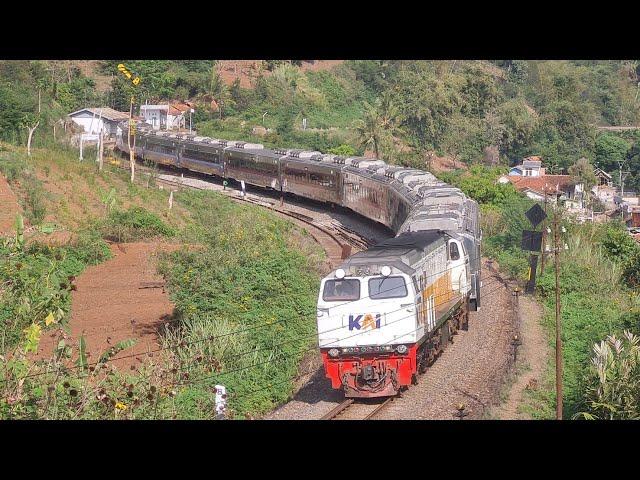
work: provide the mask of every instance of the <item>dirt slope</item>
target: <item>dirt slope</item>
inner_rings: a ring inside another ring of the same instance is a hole
[[[244,88],[252,88],[251,80],[256,76],[261,64],[262,60],[222,60],[218,62],[218,71],[225,83],[231,85],[238,77],[240,80],[240,86]],[[313,64],[304,62],[300,68],[303,72],[312,71],[329,70],[344,62],[344,60],[315,60]],[[268,76],[272,72],[262,69],[263,75]]]
[[[117,357],[146,352],[159,346],[157,333],[170,318],[173,312],[173,307],[164,288],[143,288],[152,282],[157,283],[164,281],[156,272],[155,263],[158,252],[177,249],[176,246],[154,243],[124,243],[110,246],[114,257],[108,261],[99,265],[90,267],[76,279],[77,290],[72,293],[72,303],[70,324],[72,344],[76,346],[81,334],[85,335],[90,362],[95,362],[103,352],[120,341],[131,338],[137,339],[136,345],[122,352]],[[38,356],[50,355],[55,341],[48,335],[41,340]],[[120,369],[138,364],[147,357],[141,354],[137,357],[115,361],[114,365]]]
[[[0,235],[5,235],[12,234],[14,230],[15,218],[16,214],[21,211],[16,195],[13,192],[4,176],[0,173]]]

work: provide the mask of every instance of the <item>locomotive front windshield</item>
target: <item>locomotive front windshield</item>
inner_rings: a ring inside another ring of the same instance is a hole
[[[349,301],[358,300],[360,297],[360,281],[356,279],[345,279],[339,280],[327,280],[324,285],[323,296],[323,301]]]
[[[408,293],[404,278],[400,276],[394,276],[392,277],[383,277],[371,278],[368,283],[369,289],[369,297],[372,299],[378,299],[399,298],[406,297]]]

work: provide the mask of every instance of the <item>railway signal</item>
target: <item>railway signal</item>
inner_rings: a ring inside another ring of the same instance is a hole
[[[538,257],[537,255],[531,254],[529,260],[529,266],[528,279],[527,283],[525,287],[525,293],[529,294],[533,294],[535,292],[536,276]]]
[[[544,238],[544,228],[542,231],[528,230],[523,230],[521,244],[521,249],[537,253],[541,251],[544,256],[543,248]],[[537,203],[524,213],[526,217],[532,225],[534,229],[547,218],[546,209],[546,201],[544,211]],[[537,255],[531,254],[529,260],[529,268],[528,279],[525,292],[531,295],[535,290],[535,273],[537,266],[538,259]]]
[[[527,230],[523,230],[522,234],[521,247],[522,250],[526,250],[538,252],[540,251],[542,244],[542,232],[531,231]]]
[[[560,286],[559,280],[560,270],[560,262],[559,255],[561,248],[565,249],[569,248],[560,240],[560,219],[561,213],[560,198],[562,194],[557,188],[555,192],[556,198],[553,219],[553,231],[547,226],[546,233],[550,235],[553,233],[553,249],[548,246],[543,247],[545,228],[540,232],[523,230],[521,249],[535,252],[541,252],[542,258],[541,275],[544,270],[544,253],[554,251],[556,310],[555,314],[556,328],[556,395],[557,399],[556,410],[556,416],[557,420],[562,420],[563,401],[562,394],[563,390],[562,373],[562,356]],[[544,210],[537,204],[527,211],[525,215],[534,228],[547,218],[546,210],[547,206],[547,190],[545,185],[544,192],[545,206]],[[535,289],[535,272],[537,265],[537,255],[530,255],[528,280],[526,288],[526,293],[533,293]],[[562,233],[567,231],[562,226]]]

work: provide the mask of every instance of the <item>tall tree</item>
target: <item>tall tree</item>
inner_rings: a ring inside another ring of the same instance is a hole
[[[41,119],[41,91],[42,90],[38,89],[38,109],[37,114],[26,114],[23,118],[23,122],[24,126],[28,129],[27,152],[28,156],[31,157],[31,146],[33,135],[35,131],[38,127],[40,123]]]
[[[591,188],[596,185],[597,181],[593,167],[586,157],[581,157],[574,165],[570,166],[568,170],[569,174],[579,180],[579,182],[583,184],[584,191],[583,195],[586,203],[588,203],[590,196]]]
[[[385,134],[384,125],[383,121],[375,107],[365,102],[365,111],[362,120],[358,121],[355,128],[359,145],[365,148],[373,148],[376,158],[381,159],[380,150]]]

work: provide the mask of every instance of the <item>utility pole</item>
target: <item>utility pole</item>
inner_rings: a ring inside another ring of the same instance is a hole
[[[104,144],[104,140],[103,129],[100,130],[99,139],[99,150],[98,155],[99,171],[103,171],[103,164]]]
[[[102,145],[102,134],[103,130],[102,125],[103,127],[102,116],[102,108],[99,112],[98,125],[99,130],[98,133],[98,139],[96,155],[96,160],[100,172],[102,169],[102,156],[103,152]]]
[[[128,134],[128,144],[130,156],[130,161],[131,175],[130,180],[133,184],[135,176],[135,156],[134,152],[135,148],[135,137],[134,135],[132,143],[132,137],[135,133],[135,129],[132,118],[133,112],[134,95],[132,93],[130,101],[129,123]],[[139,76],[132,74],[124,64],[119,64],[118,69],[126,78],[130,80],[134,87],[137,87],[141,80]]]
[[[562,420],[563,408],[563,383],[562,376],[563,368],[562,361],[561,316],[560,291],[560,284],[559,280],[560,270],[560,236],[559,232],[560,214],[560,194],[558,191],[556,205],[554,211],[553,227],[554,245],[555,281],[556,311],[555,310],[556,334],[556,420]]]
[[[130,180],[132,184],[134,182],[135,174],[135,159],[134,155],[135,141],[135,136],[133,142],[133,147],[132,144],[132,138],[133,122],[132,118],[134,98],[132,94],[130,101],[129,123],[128,136],[128,144],[130,156],[130,163],[131,175]]]
[[[545,252],[546,230],[546,220],[543,220],[542,229],[542,233],[541,256],[541,260],[540,275],[544,274],[545,258]],[[546,216],[547,210],[547,184],[545,184],[543,188],[544,204],[544,212]]]

